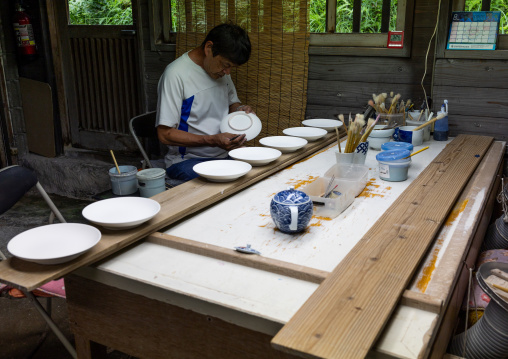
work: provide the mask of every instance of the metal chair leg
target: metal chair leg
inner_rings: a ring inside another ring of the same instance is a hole
[[[47,313],[39,302],[32,293],[27,291],[23,291],[27,298],[33,303],[35,307],[61,342],[73,358],[77,359],[77,355],[76,351],[52,319]]]
[[[36,186],[38,190],[48,205],[59,220],[62,223],[67,223],[60,212],[49,197],[44,189],[40,184],[41,183],[37,182]]]

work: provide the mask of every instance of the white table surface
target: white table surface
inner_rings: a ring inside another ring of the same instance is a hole
[[[284,234],[276,229],[270,217],[269,204],[274,194],[291,186],[298,189],[320,176],[335,163],[335,145],[328,147],[307,159],[293,165],[166,230],[168,234],[228,248],[250,244],[264,256],[331,272],[392,203],[449,142],[431,142],[415,147],[415,151],[428,145],[429,149],[413,157],[407,181],[390,182],[379,179],[377,162],[374,157],[379,151],[369,150],[365,164],[369,167],[367,187],[344,212],[334,219],[314,216],[305,232],[295,235]],[[289,320],[317,288],[316,284],[151,243],[141,242],[95,267],[79,270],[81,275],[115,286],[171,303],[208,315],[216,315],[229,322],[273,335]],[[416,358],[421,351],[425,336],[437,318],[437,314],[405,306],[399,305],[374,350],[398,357]],[[454,220],[444,227],[437,242],[430,251],[409,289],[423,293],[432,278],[432,271],[438,264],[454,230]],[[454,218],[460,218],[461,212]]]

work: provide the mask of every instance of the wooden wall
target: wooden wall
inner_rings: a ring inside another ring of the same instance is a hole
[[[315,118],[320,117],[331,118],[340,113],[351,113],[363,112],[368,100],[372,98],[372,93],[388,92],[392,91],[401,94],[404,100],[411,98],[419,108],[425,96],[420,84],[424,73],[425,61],[425,54],[436,22],[438,1],[415,0],[415,8],[414,25],[411,47],[411,54],[410,58],[396,57],[375,57],[311,55],[309,61],[309,76],[307,114],[306,118]],[[432,70],[432,62],[434,51],[434,40],[428,58],[428,69],[424,84],[428,95],[430,95],[430,89]]]
[[[148,4],[149,0],[139,0],[139,5],[140,9],[139,13],[142,30],[141,65],[143,66],[144,74],[144,85],[146,108],[147,111],[152,111],[156,109],[157,101],[157,89],[158,81],[166,66],[175,59],[175,47],[172,47],[172,50],[168,51],[155,51],[151,50],[151,44],[149,22],[149,14],[150,8]]]
[[[333,118],[340,113],[355,113],[362,112],[373,93],[393,91],[402,95],[403,99],[411,98],[418,109],[424,99],[424,93],[420,84],[425,70],[425,57],[437,18],[438,0],[415,0],[415,6],[410,57],[382,57],[323,55],[310,55],[309,62],[308,100],[306,118]],[[430,108],[436,112],[445,98],[449,101],[450,135],[462,133],[492,135],[498,140],[508,140],[508,103],[507,90],[508,60],[464,60],[438,59],[433,67],[435,38],[430,47],[424,84],[428,97],[432,94],[434,105]],[[156,109],[158,80],[166,65],[174,59],[175,51],[151,51],[148,23],[148,0],[140,0],[140,10],[143,29],[143,52],[147,111]],[[433,87],[432,82],[433,70],[435,71]]]
[[[497,140],[508,141],[508,60],[479,60],[457,59],[437,59],[435,67],[434,92],[434,98],[439,104],[446,98],[449,103],[449,118],[450,134],[453,136],[460,133],[473,134],[479,134],[492,136]]]

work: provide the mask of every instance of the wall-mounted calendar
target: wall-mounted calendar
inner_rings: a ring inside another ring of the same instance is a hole
[[[479,11],[477,12],[452,12],[452,18],[448,40],[447,49],[456,50],[495,50],[501,12],[497,11]]]

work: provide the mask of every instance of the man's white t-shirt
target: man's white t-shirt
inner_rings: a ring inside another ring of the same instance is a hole
[[[234,103],[239,103],[235,87],[229,74],[214,80],[203,68],[192,61],[187,52],[167,66],[158,84],[158,97],[156,126],[163,125],[198,135],[212,135],[220,133],[220,124],[223,118],[229,114],[229,106]],[[200,157],[214,157],[223,158],[227,156],[227,152],[219,147],[188,147],[168,146],[169,150],[165,158],[166,168],[185,159]]]

